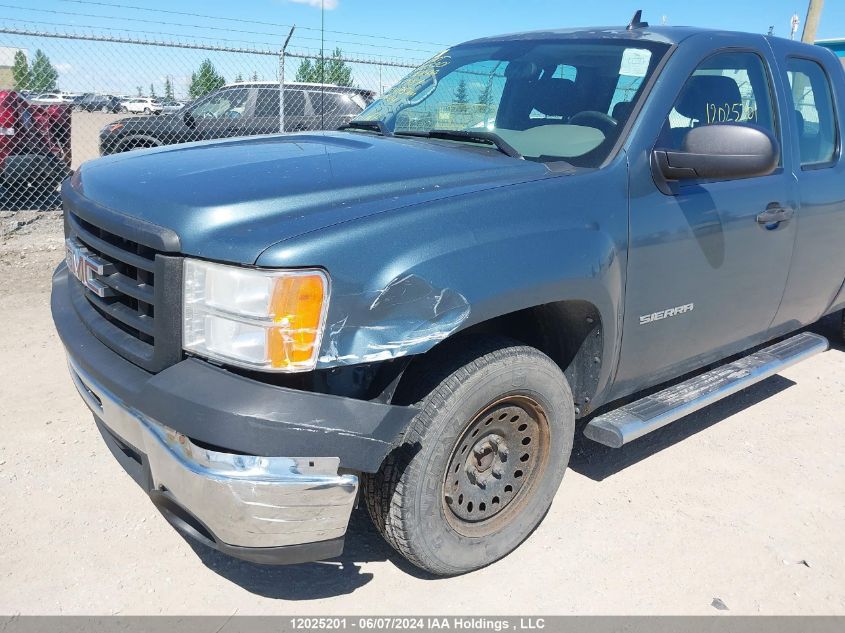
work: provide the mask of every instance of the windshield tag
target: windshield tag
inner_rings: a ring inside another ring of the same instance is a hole
[[[644,49],[639,49],[627,48],[623,53],[619,74],[624,76],[637,77],[645,77],[647,73],[651,57],[651,52]]]

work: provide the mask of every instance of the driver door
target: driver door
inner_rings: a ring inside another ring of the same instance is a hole
[[[659,190],[652,177],[647,159],[632,166],[630,202],[630,244],[622,347],[615,388],[628,393],[692,371],[767,340],[767,335],[785,291],[795,237],[796,217],[768,226],[757,217],[772,206],[796,210],[795,192],[785,171],[790,161],[788,154],[772,175],[734,180],[685,180],[674,183],[672,193]],[[727,122],[760,126],[769,130],[779,141],[784,137],[778,120],[771,56],[762,50],[706,52],[677,96],[654,147],[679,149],[690,128]]]
[[[245,134],[245,124],[249,120],[250,104],[250,98],[254,91],[244,87],[222,88],[212,95],[191,112],[194,122],[196,136],[198,140],[205,140],[239,136]]]

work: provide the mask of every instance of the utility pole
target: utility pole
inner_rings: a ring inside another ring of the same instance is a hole
[[[809,0],[808,8],[802,36],[802,42],[814,44],[816,39],[816,35],[818,28],[824,3],[824,0]]]
[[[285,58],[286,50],[296,28],[293,24],[279,54],[279,116],[280,134],[285,134]]]

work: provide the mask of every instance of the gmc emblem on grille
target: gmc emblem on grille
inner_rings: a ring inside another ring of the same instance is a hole
[[[69,270],[85,287],[98,296],[102,298],[114,296],[114,291],[100,280],[97,277],[115,273],[114,266],[94,254],[74,239],[69,238],[65,240],[66,252],[66,262]]]

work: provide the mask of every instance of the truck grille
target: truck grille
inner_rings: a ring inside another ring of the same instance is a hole
[[[105,272],[95,278],[104,288],[101,296],[77,281],[73,283],[72,300],[80,316],[97,338],[127,359],[149,371],[159,371],[181,359],[181,338],[180,315],[181,257],[164,254],[139,242],[132,240],[95,225],[66,208],[67,235],[76,244],[105,264]]]

